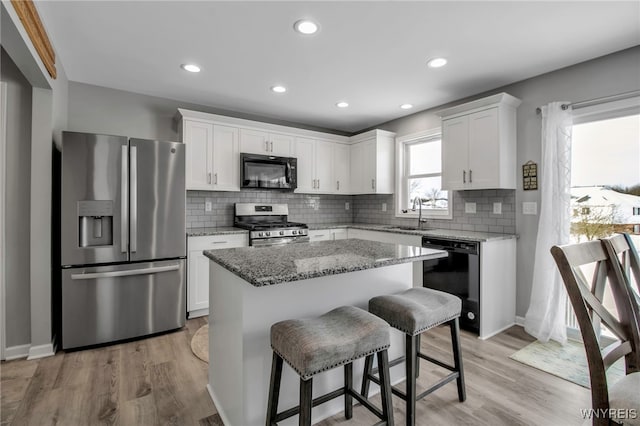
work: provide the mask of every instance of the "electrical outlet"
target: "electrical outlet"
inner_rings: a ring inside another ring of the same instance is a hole
[[[350,208],[349,202],[345,202],[345,210],[349,210]]]
[[[523,215],[537,215],[537,203],[535,202],[523,202],[522,205],[522,211]]]
[[[205,204],[205,211],[207,212],[211,212],[212,210],[212,202],[210,201],[206,201]]]
[[[502,214],[502,203],[500,202],[494,202],[493,205],[493,213],[496,214]]]
[[[382,203],[382,211],[385,212],[387,211],[387,205],[386,203]]]
[[[465,213],[469,213],[474,214],[476,213],[476,203],[474,202],[465,202]]]

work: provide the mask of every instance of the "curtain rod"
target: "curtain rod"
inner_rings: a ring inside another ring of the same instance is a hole
[[[633,97],[640,96],[640,90],[635,90],[637,91],[632,91],[604,97],[572,103],[562,104],[561,108],[564,110],[568,109],[570,107],[577,109],[609,102],[620,100],[628,99]],[[539,106],[536,110],[536,114],[540,114],[542,110]]]

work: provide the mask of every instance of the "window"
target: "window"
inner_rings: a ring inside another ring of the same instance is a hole
[[[404,217],[411,218],[418,217],[421,208],[423,218],[431,218],[452,219],[452,209],[449,192],[441,188],[442,175],[441,152],[441,133],[438,129],[417,134],[397,138],[396,151],[396,176],[397,193],[396,206],[396,217]]]

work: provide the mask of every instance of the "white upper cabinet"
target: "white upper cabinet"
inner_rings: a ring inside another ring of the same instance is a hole
[[[335,182],[335,193],[340,194],[350,194],[350,146],[348,145],[338,143],[334,143],[332,151],[333,163],[333,178]]]
[[[240,150],[244,153],[249,153],[287,157],[291,156],[294,137],[287,135],[275,133],[270,133],[252,129],[248,129],[240,128]]]
[[[294,154],[297,159],[297,172],[298,184],[296,192],[301,193],[348,193],[348,169],[344,169],[348,164],[349,146],[331,141],[302,138],[296,138]]]
[[[218,125],[211,123],[197,120],[183,119],[181,123],[182,131],[182,140],[186,147],[186,190],[212,190],[239,191],[239,158],[238,129],[233,127]]]
[[[394,164],[395,152],[394,148],[395,134],[380,130],[375,130],[352,137],[352,144],[350,148],[350,194],[390,194],[394,192]]]
[[[442,188],[449,190],[490,189],[516,189],[516,108],[522,101],[506,93],[502,93],[465,104],[439,111],[442,118]]]
[[[187,146],[186,178],[188,190],[213,190],[240,191],[240,153],[247,153],[297,158],[297,193],[350,194],[393,194],[395,187],[395,148],[395,133],[376,129],[350,137],[247,120],[188,110],[179,108],[177,117],[180,121],[182,140]]]

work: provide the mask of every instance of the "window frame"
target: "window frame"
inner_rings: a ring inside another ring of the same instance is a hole
[[[407,155],[408,147],[414,144],[438,140],[442,141],[442,131],[440,127],[432,129],[407,135],[396,137],[396,186],[395,209],[395,217],[400,218],[417,219],[420,212],[408,210],[406,214],[402,212],[408,204],[409,155]],[[453,195],[452,191],[447,191],[449,196],[447,211],[422,210],[422,217],[426,219],[447,219],[451,220],[453,217]],[[429,177],[442,176],[442,168],[439,174],[432,173],[416,175],[411,177]]]

